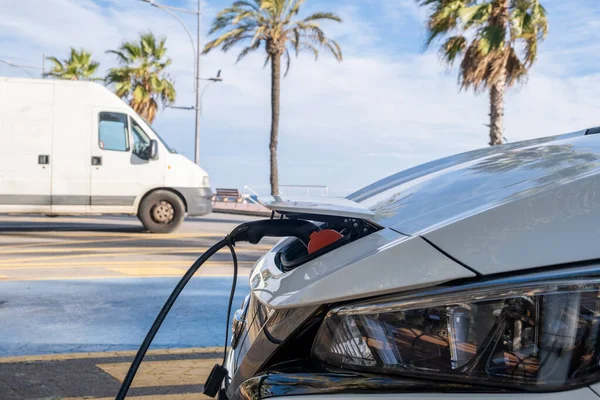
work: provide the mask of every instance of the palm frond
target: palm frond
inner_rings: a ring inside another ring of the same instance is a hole
[[[256,2],[252,3],[249,1],[242,0],[240,1],[235,1],[232,6],[232,7],[237,8],[247,7],[248,8],[255,11],[256,12],[260,12],[260,2]]]
[[[72,47],[71,46],[69,58],[62,61],[55,57],[48,57],[46,58],[54,64],[50,72],[44,74],[44,76],[50,76],[67,80],[94,80],[98,79],[93,76],[99,66],[99,62],[92,61],[92,54],[83,49],[78,50]]]
[[[467,39],[463,36],[451,36],[441,45],[440,50],[440,56],[450,65],[452,65],[458,56],[463,55],[466,49],[467,45]]]
[[[54,57],[47,57],[46,59],[50,61],[54,64],[54,69],[61,70],[62,70],[65,68],[62,63],[58,58]]]
[[[267,66],[271,59],[271,55],[267,52],[267,53],[263,66],[264,69]]]
[[[517,83],[520,83],[526,80],[527,74],[528,66],[527,62],[522,62],[518,56],[513,48],[508,48],[506,56],[505,67],[507,79],[507,86],[512,86]]]
[[[426,42],[427,47],[431,45],[438,37],[458,27],[462,10],[470,4],[470,0],[424,0],[420,4],[427,7],[432,6],[428,18],[428,34]]]
[[[342,22],[343,22],[342,18],[333,13],[327,12],[317,12],[307,17],[302,20],[304,22],[308,22],[320,20],[329,20],[341,23]]]
[[[117,50],[111,50],[107,52],[116,55],[122,67],[110,69],[105,79],[106,84],[113,86],[115,93],[123,99],[127,99],[132,108],[144,118],[151,123],[155,117],[159,101],[163,107],[173,102],[177,96],[172,80],[164,71],[171,64],[172,60],[166,57],[166,37],[157,38],[151,33],[145,33],[140,35],[137,41],[123,43]]]
[[[285,60],[285,66],[284,77],[286,77],[290,69],[291,61],[289,50],[286,48],[283,54],[283,56]]]
[[[284,20],[284,24],[289,24],[293,17],[295,17],[299,12],[300,8],[305,1],[306,0],[295,0],[293,1],[289,1],[287,6],[285,12],[284,12],[286,16]]]
[[[106,53],[116,55],[119,62],[122,63],[127,63],[128,61],[128,59],[122,51],[118,50],[107,50]]]
[[[237,63],[239,62],[249,54],[259,49],[261,44],[261,41],[256,41],[254,44],[243,49],[238,56],[236,62]]]
[[[472,88],[478,93],[499,81],[506,82],[506,86],[522,81],[526,75],[528,69],[536,59],[539,42],[547,36],[548,24],[545,10],[538,0],[511,0],[505,3],[494,0],[420,0],[420,4],[428,9],[427,25],[428,29],[427,47],[438,38],[445,37],[439,48],[440,57],[450,66],[461,57],[459,76],[459,83],[462,89]],[[517,55],[517,49],[522,50],[522,56]],[[508,4],[508,9],[503,7]]]
[[[311,52],[318,59],[319,49],[323,49],[330,53],[338,60],[342,61],[342,53],[340,45],[335,41],[328,38],[323,30],[319,25],[317,21],[325,21],[342,22],[341,18],[334,13],[326,12],[317,12],[292,23],[292,18],[298,15],[306,0],[238,0],[218,13],[211,26],[210,33],[224,32],[217,37],[205,44],[203,55],[218,47],[225,52],[240,44],[244,44],[237,58],[237,63],[263,45],[266,52],[265,67],[273,57],[284,57],[285,67],[285,76],[289,71],[289,66],[291,62],[291,50],[297,55],[301,52],[306,51]]]
[[[474,26],[480,25],[485,23],[490,17],[492,10],[492,3],[481,3],[483,4],[478,4],[468,7],[463,7],[458,10],[458,14],[464,25],[463,29],[468,29]]]

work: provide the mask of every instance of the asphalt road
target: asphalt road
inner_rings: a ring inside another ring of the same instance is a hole
[[[0,283],[0,357],[14,356],[131,350],[137,349],[162,306],[177,282],[179,278],[154,278],[112,279],[100,280],[17,281]],[[227,304],[232,282],[230,277],[199,277],[192,279],[172,309],[156,337],[152,348],[183,348],[220,346],[224,344]],[[249,290],[246,277],[239,279],[234,302],[235,311]]]
[[[211,213],[208,217],[187,220],[177,232],[167,235],[147,234],[136,219],[125,217],[78,217],[0,216],[0,399],[70,398],[110,398],[115,392],[132,356],[178,279],[199,255],[237,225],[252,218]],[[197,398],[205,375],[219,357],[224,340],[226,306],[232,281],[231,256],[227,250],[215,255],[190,283],[174,307],[157,336],[148,360],[132,393],[142,399],[180,399]],[[273,242],[258,246],[238,245],[237,252],[241,267],[234,307],[239,306],[248,291],[247,275],[252,264]]]
[[[252,219],[248,217],[220,214],[211,214],[205,217],[186,220],[179,230],[171,234],[153,234],[145,232],[137,219],[129,217],[62,217],[0,216],[0,281],[15,280],[98,279],[136,277],[181,276],[184,272],[200,254],[239,224]],[[198,274],[205,276],[229,276],[232,271],[229,252],[226,248],[214,256]],[[254,246],[240,244],[237,248],[241,275],[246,274],[255,261],[274,242]]]

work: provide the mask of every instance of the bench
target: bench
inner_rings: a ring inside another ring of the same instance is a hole
[[[232,201],[236,203],[242,200],[240,193],[238,189],[217,188],[214,196],[213,197],[214,202],[220,201],[221,202],[227,202]]]

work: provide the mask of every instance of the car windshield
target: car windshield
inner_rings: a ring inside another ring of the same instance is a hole
[[[175,149],[170,147],[167,143],[158,133],[151,125],[151,124],[146,121],[145,121],[147,125],[152,131],[156,136],[169,152],[175,154],[177,153]]]

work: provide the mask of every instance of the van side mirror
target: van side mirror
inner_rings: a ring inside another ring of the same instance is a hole
[[[158,158],[158,143],[156,140],[152,139],[150,142],[149,149],[149,159],[152,160],[157,160]]]

